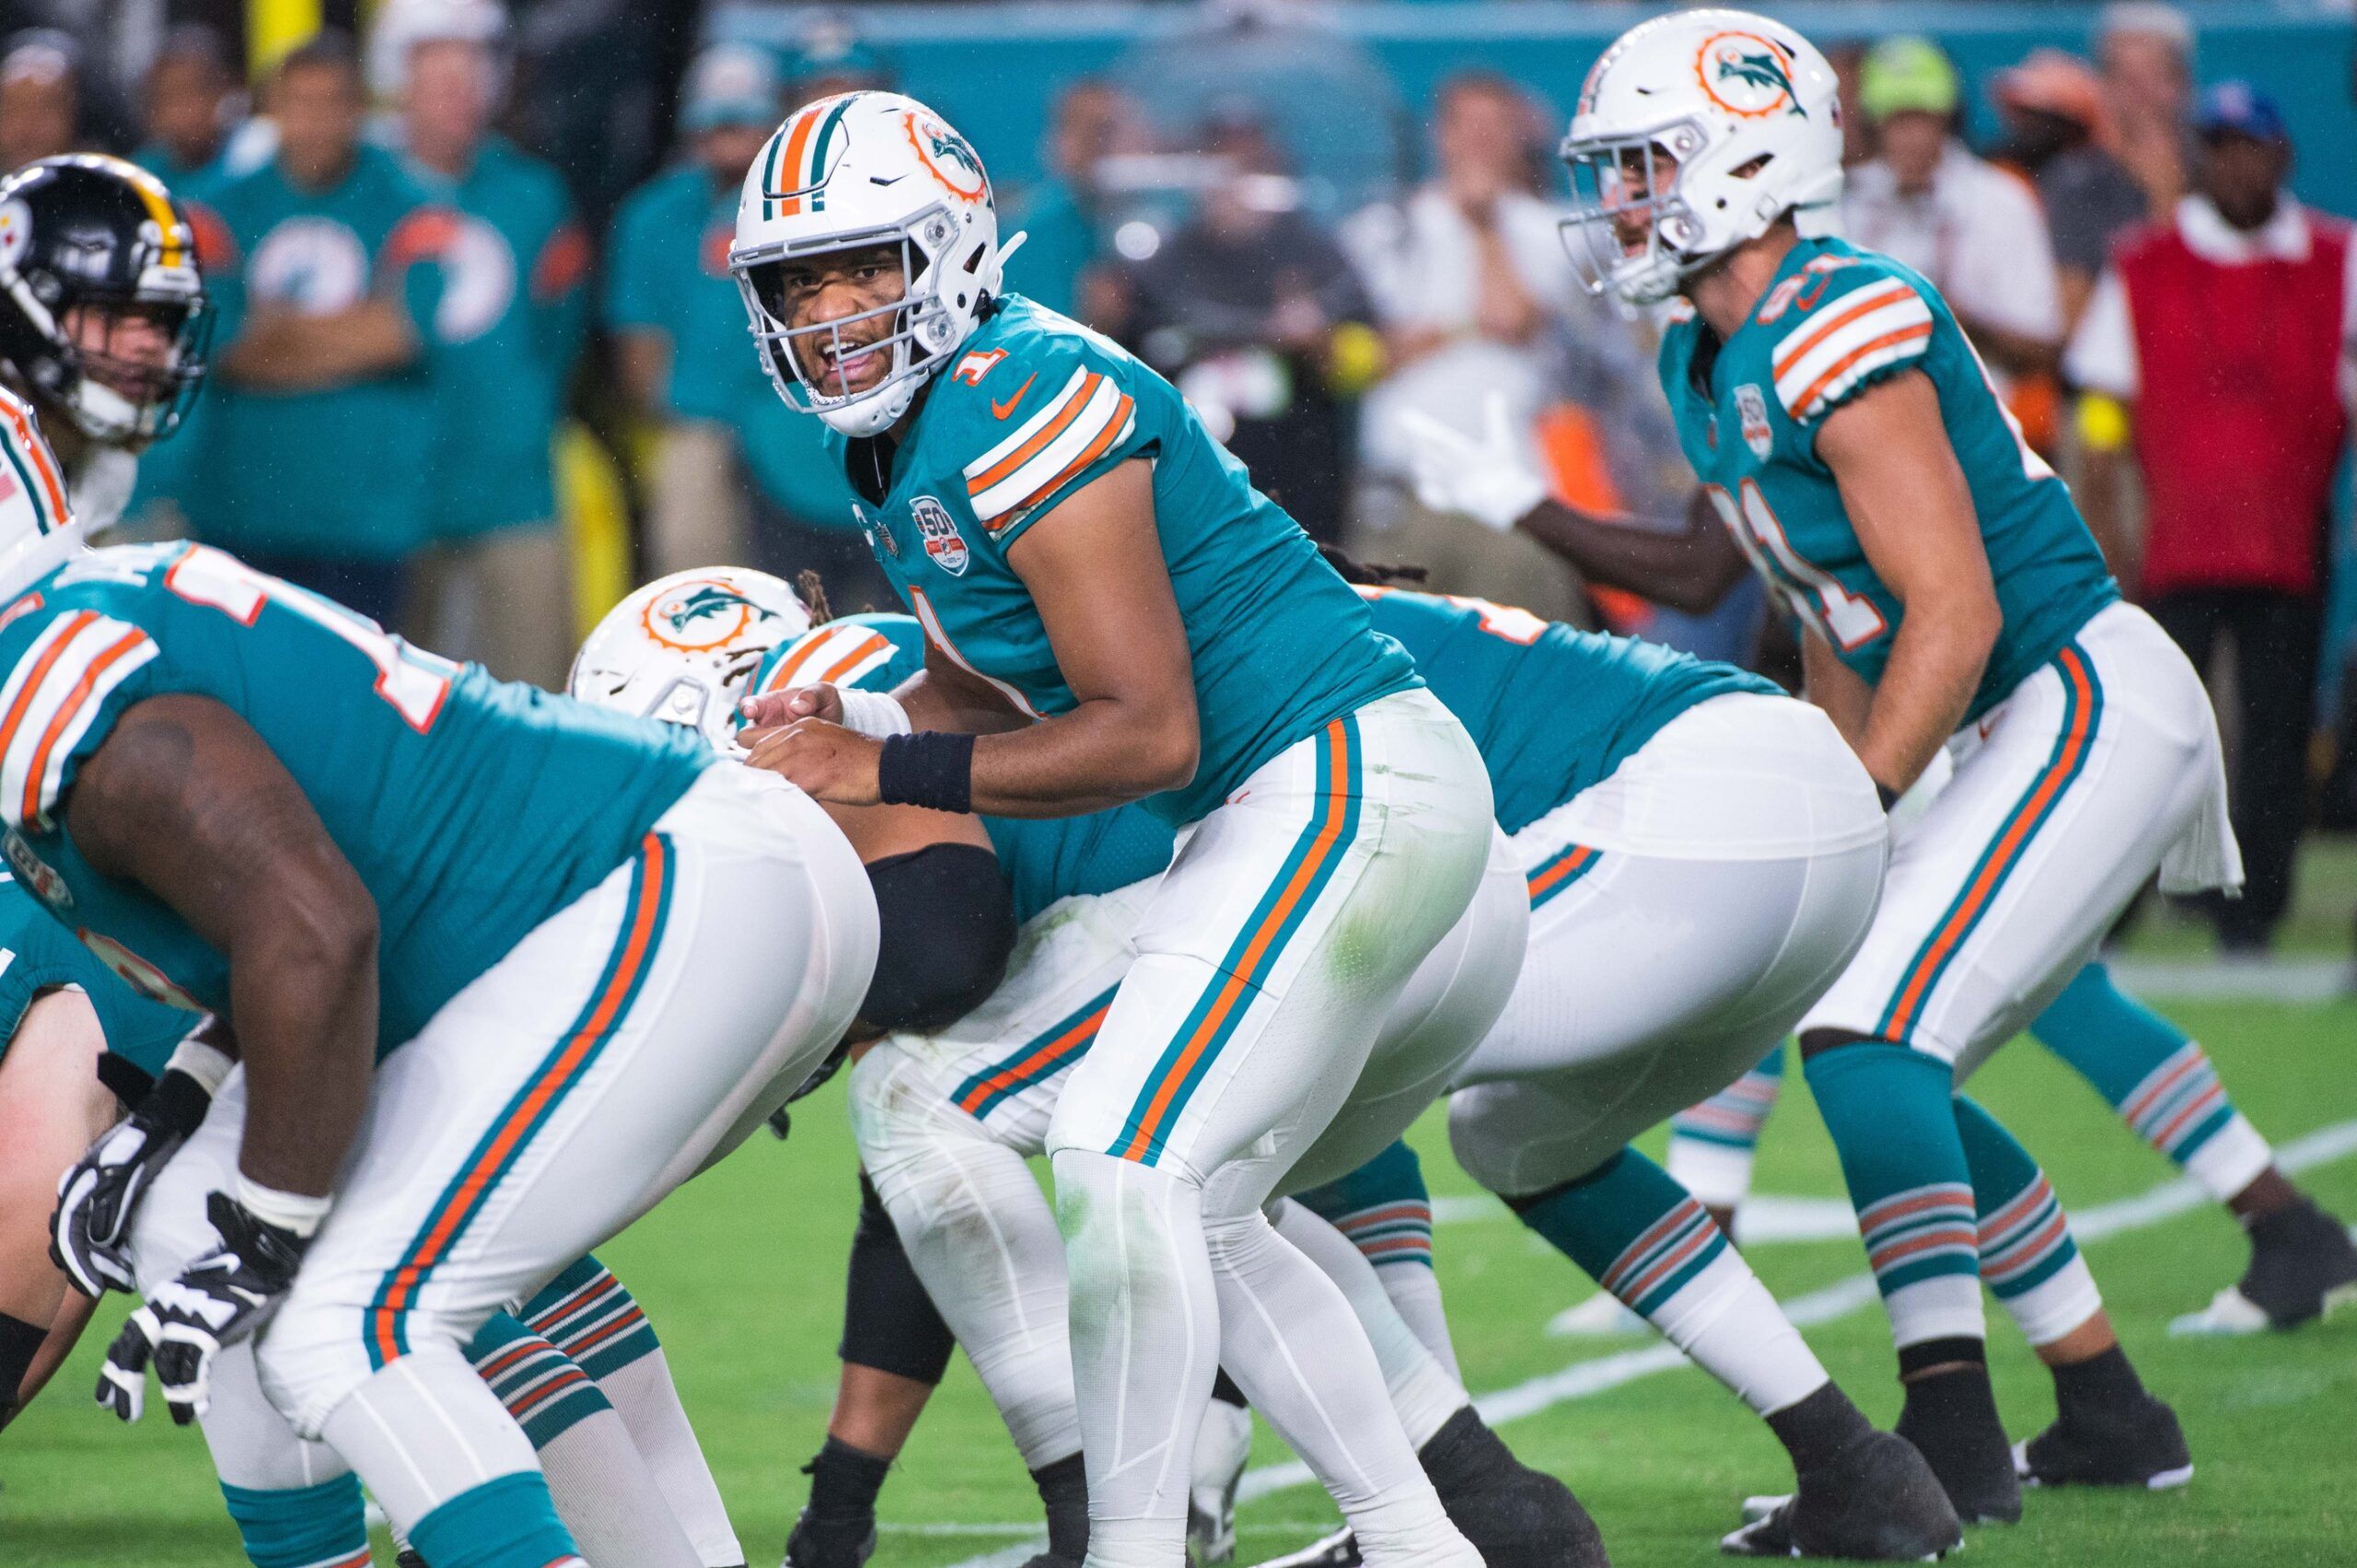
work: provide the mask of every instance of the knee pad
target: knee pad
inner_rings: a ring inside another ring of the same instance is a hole
[[[862,1207],[851,1250],[842,1335],[838,1353],[841,1360],[928,1385],[939,1384],[957,1342],[912,1267],[899,1235],[871,1180],[861,1173]]]
[[[1008,889],[994,854],[977,845],[941,842],[867,866],[878,910],[880,940],[874,976],[859,1014],[862,1020],[886,1032],[934,1032],[954,1022],[987,998],[1003,980],[1017,931]]]

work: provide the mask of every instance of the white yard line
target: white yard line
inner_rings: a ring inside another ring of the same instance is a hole
[[[1498,1425],[1688,1365],[1682,1353],[1665,1342],[1575,1363],[1557,1372],[1477,1398],[1477,1407],[1487,1423]],[[2200,1185],[2181,1177],[2125,1199],[2075,1212],[2071,1218],[2077,1238],[2086,1243],[2145,1229],[2214,1202]],[[1877,1294],[1871,1272],[1862,1272],[1782,1303],[1789,1320],[1803,1329],[1833,1321],[1875,1303]],[[2357,1119],[2329,1125],[2277,1148],[2278,1165],[2289,1173],[2333,1162],[2357,1153]],[[1306,1465],[1291,1461],[1248,1471],[1238,1490],[1239,1505],[1315,1481]],[[1035,1529],[1016,1544],[952,1564],[952,1568],[1016,1568],[1045,1548],[1045,1536]],[[931,1533],[986,1533],[939,1528]]]

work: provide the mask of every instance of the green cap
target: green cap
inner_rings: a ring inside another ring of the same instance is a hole
[[[1958,101],[1960,85],[1954,66],[1941,50],[1927,38],[1903,34],[1882,41],[1868,52],[1860,67],[1860,102],[1868,119],[1879,122],[1899,112],[1919,111],[1945,115],[1953,112]]]

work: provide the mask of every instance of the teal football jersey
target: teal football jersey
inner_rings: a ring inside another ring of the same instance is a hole
[[[555,517],[551,445],[586,324],[587,243],[558,171],[494,134],[482,143],[470,168],[457,180],[411,162],[412,176],[457,214],[454,232],[442,252],[445,279],[431,332],[436,409],[431,526],[438,538],[465,537],[520,524],[545,523]]]
[[[1829,469],[1815,452],[1816,434],[1829,412],[1878,380],[1913,369],[1929,376],[1973,502],[2003,621],[1966,720],[1977,719],[2052,656],[2119,592],[2065,486],[2026,444],[1949,308],[1928,281],[1890,259],[1831,239],[1805,239],[1794,248],[1749,319],[1724,344],[1695,317],[1678,321],[1666,332],[1658,365],[1685,453],[1751,564],[1864,679],[1880,679],[1902,609],[1868,563]]]
[[[879,563],[945,655],[986,680],[1024,714],[1051,717],[1074,706],[1029,593],[1007,563],[1007,551],[1063,499],[1130,458],[1151,458],[1156,526],[1190,646],[1201,726],[1200,765],[1192,784],[1141,803],[1174,825],[1202,818],[1260,765],[1325,725],[1379,697],[1421,684],[1406,652],[1374,630],[1366,610],[1284,511],[1253,489],[1243,467],[1213,440],[1170,383],[1102,336],[1012,294],[931,384],[911,427],[898,447],[830,436],[865,495],[862,516]],[[888,450],[888,475],[875,471]]]
[[[380,1053],[412,1039],[439,1007],[546,919],[603,880],[715,756],[692,732],[601,711],[421,653],[350,611],[201,545],[171,544],[106,549],[75,558],[0,614],[0,812],[11,869],[111,968],[150,998],[229,1016],[226,960],[143,889],[95,873],[73,845],[62,807],[80,761],[98,749],[124,709],[151,695],[188,691],[224,703],[257,732],[296,782],[374,899],[379,921]]]
[[[1141,806],[1131,805],[1076,818],[1020,819],[983,816],[981,819],[1008,880],[1016,920],[1024,923],[1062,898],[1108,892],[1161,873],[1171,861],[1176,834],[1168,823]],[[838,619],[771,650],[756,671],[749,690],[761,693],[823,681],[874,691],[889,691],[923,667],[923,630],[912,617],[893,614],[860,614]]]
[[[177,1045],[197,1020],[193,1014],[137,995],[12,877],[0,874],[0,1055],[5,1053],[33,1002],[44,993],[72,986],[83,991],[97,1014],[109,1051],[127,1060],[151,1078],[160,1075]]]
[[[427,471],[436,428],[435,391],[427,356],[408,366],[315,389],[250,389],[226,378],[205,389],[204,450],[173,493],[199,536],[232,549],[391,562],[424,542],[430,502],[419,477]],[[205,283],[219,309],[215,356],[236,343],[254,306],[313,316],[338,313],[377,297],[398,300],[422,343],[429,339],[443,295],[439,255],[453,233],[452,214],[435,203],[389,152],[364,145],[346,173],[331,187],[313,191],[294,184],[275,159],[241,176],[209,182],[205,199],[217,221],[198,218],[230,245],[229,265],[207,272]]]
[[[1387,589],[1361,589],[1371,600],[1375,626],[1408,648],[1435,697],[1455,713],[1476,742],[1492,779],[1498,824],[1512,834],[1608,775],[1666,724],[1701,702],[1731,692],[1782,693],[1765,678],[1635,639],[1591,633],[1544,621],[1530,612],[1472,599]]]

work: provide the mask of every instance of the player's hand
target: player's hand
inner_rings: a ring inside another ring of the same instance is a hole
[[[293,1283],[308,1241],[292,1231],[260,1219],[231,1196],[216,1191],[208,1198],[207,1215],[221,1237],[222,1246],[191,1263],[178,1278],[159,1286],[129,1319],[109,1350],[96,1391],[97,1401],[125,1422],[136,1422],[143,1411],[146,1372],[151,1361],[175,1423],[188,1424],[207,1409],[213,1359],[222,1348],[246,1338]]]
[[[820,683],[747,697],[740,704],[744,731],[772,728],[788,725],[800,718],[815,718],[840,725],[844,722],[842,694],[832,683]],[[739,741],[749,746],[750,742],[740,730]]]
[[[1513,429],[1504,396],[1492,392],[1486,401],[1483,435],[1476,439],[1412,409],[1402,412],[1402,427],[1410,440],[1411,477],[1419,501],[1429,510],[1467,515],[1497,531],[1509,531],[1548,496],[1549,484],[1531,464],[1524,443]]]
[[[52,1222],[51,1256],[78,1292],[96,1298],[110,1288],[128,1292],[134,1288],[128,1253],[129,1236],[138,1204],[154,1178],[202,1122],[212,1096],[196,1078],[176,1068],[168,1069],[135,1109],[99,1138],[60,1179],[58,1205]]]
[[[813,717],[801,717],[782,727],[746,732],[750,765],[779,773],[820,802],[844,806],[869,806],[880,803],[878,771],[882,742],[835,724]]]

